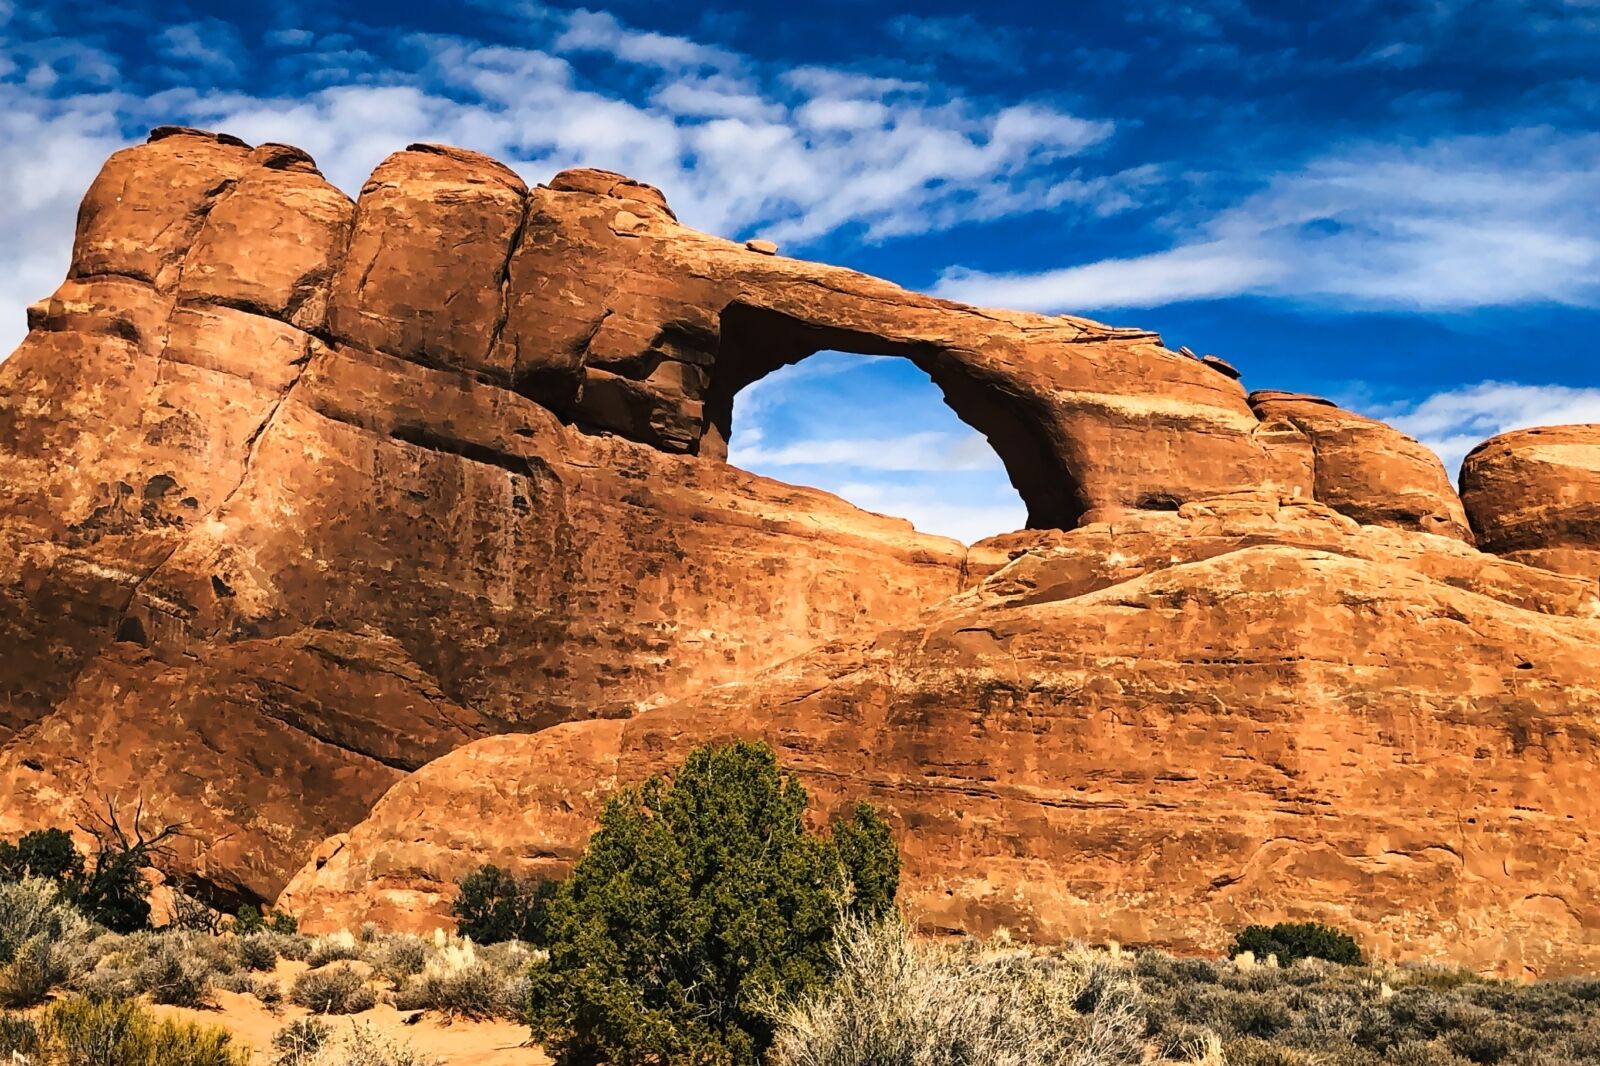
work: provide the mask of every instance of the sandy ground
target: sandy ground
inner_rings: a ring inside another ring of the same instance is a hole
[[[338,1039],[353,1023],[373,1025],[386,1038],[407,1043],[445,1066],[547,1066],[552,1061],[537,1049],[522,1046],[529,1034],[526,1025],[508,1021],[482,1022],[460,1021],[449,1022],[432,1014],[402,1013],[384,1004],[359,1014],[326,1018]],[[268,1066],[273,1062],[272,1036],[286,1024],[311,1012],[284,1001],[275,1013],[252,996],[219,990],[213,992],[214,1009],[201,1010],[163,1006],[152,1008],[160,1014],[227,1028],[253,1049],[252,1064]],[[295,974],[306,968],[303,963],[282,963],[273,976],[287,992]]]

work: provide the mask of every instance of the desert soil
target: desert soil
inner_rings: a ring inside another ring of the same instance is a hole
[[[530,1032],[522,1023],[500,1020],[485,1022],[446,1019],[432,1013],[402,1012],[384,1003],[373,1009],[353,1015],[326,1018],[338,1039],[351,1025],[373,1025],[385,1038],[409,1043],[415,1050],[446,1066],[549,1066],[551,1060],[536,1048],[524,1046]],[[310,1011],[285,1001],[273,1011],[253,996],[214,989],[212,1009],[154,1006],[159,1014],[227,1028],[238,1040],[252,1047],[252,1066],[269,1066],[273,1062],[272,1037],[293,1020],[310,1015]],[[295,975],[306,968],[304,963],[282,962],[273,976],[287,993]]]

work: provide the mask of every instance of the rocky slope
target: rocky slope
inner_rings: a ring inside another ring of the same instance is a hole
[[[1432,454],[1392,429],[1308,396],[1244,391],[1227,365],[1166,350],[1155,335],[1082,320],[967,307],[687,230],[655,189],[604,171],[568,171],[533,189],[499,163],[458,149],[416,145],[387,159],[351,204],[297,149],[169,128],[109,161],[85,199],[69,279],[30,312],[31,333],[0,373],[0,765],[0,832],[68,820],[88,795],[132,792],[197,833],[181,862],[221,897],[282,900],[313,925],[439,921],[454,876],[487,857],[557,872],[577,854],[602,795],[708,738],[770,738],[827,808],[869,795],[900,827],[915,913],[935,928],[1018,925],[1043,938],[1090,934],[1212,950],[1243,920],[1315,913],[1347,922],[1376,948],[1550,974],[1594,965],[1598,954],[1588,778],[1598,769],[1594,500],[1568,490],[1600,431],[1577,427],[1556,451],[1508,444],[1504,463],[1470,459],[1466,509]],[[724,463],[734,394],[777,367],[824,348],[907,357],[931,375],[956,413],[988,437],[1028,506],[1030,529],[966,548],[819,493],[758,478]]]

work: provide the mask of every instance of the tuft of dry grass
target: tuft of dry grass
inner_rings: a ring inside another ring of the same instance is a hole
[[[446,1016],[482,1020],[519,1017],[523,1005],[522,976],[533,956],[527,948],[513,942],[498,944],[486,949],[477,947],[470,939],[440,936],[427,952],[420,971],[408,977],[395,989],[394,1000],[396,1007],[403,1010],[434,1010]]]
[[[1123,963],[1106,954],[1078,948],[1047,956],[1003,943],[936,944],[911,939],[903,923],[894,918],[876,923],[847,918],[832,949],[837,975],[824,989],[775,1011],[777,1029],[771,1060],[779,1066],[963,1066],[975,1062],[998,1066],[1130,1066],[1145,1059],[1144,1025],[1138,990]]]

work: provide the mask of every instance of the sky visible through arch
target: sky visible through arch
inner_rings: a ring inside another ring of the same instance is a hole
[[[821,0],[806,4],[617,2],[588,8],[527,0],[361,3],[0,0],[0,353],[25,332],[24,307],[56,286],[65,268],[76,203],[104,157],[159,123],[183,123],[302,145],[351,194],[383,155],[414,140],[449,141],[506,159],[532,182],[579,163],[616,169],[661,186],[686,223],[732,237],[769,237],[789,253],[860,268],[913,288],[980,303],[1077,314],[1159,330],[1169,344],[1222,355],[1243,369],[1247,386],[1307,390],[1396,423],[1434,446],[1453,469],[1472,442],[1515,425],[1600,420],[1595,344],[1600,311],[1600,0],[1357,0],[1333,6],[1222,0],[1146,0],[1058,5],[999,0],[980,5]],[[762,473],[821,486],[964,539],[1010,527],[1017,508],[993,456],[938,403],[936,390],[909,364],[821,355],[753,388],[736,409],[735,455]]]

